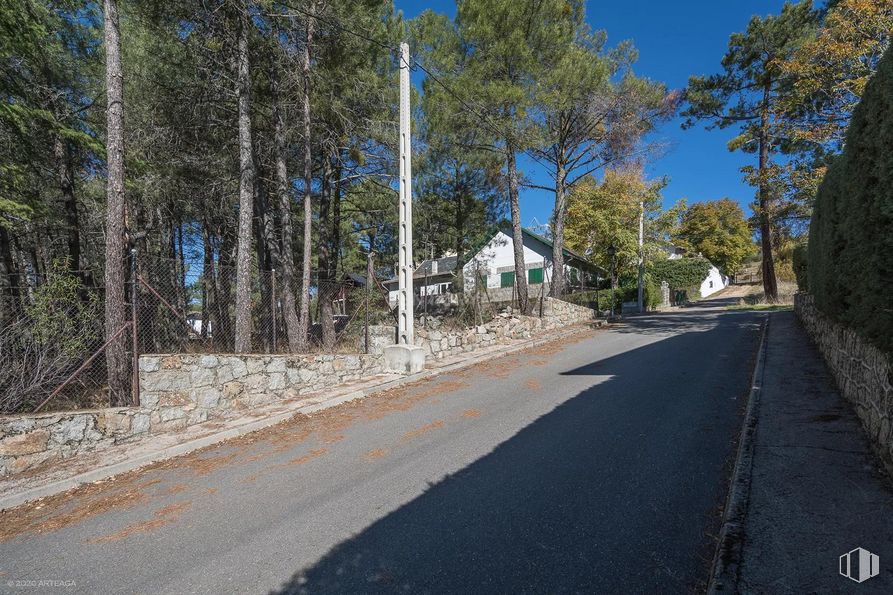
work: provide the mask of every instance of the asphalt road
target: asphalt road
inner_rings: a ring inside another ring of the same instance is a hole
[[[759,317],[753,313],[695,309],[631,319],[616,328],[584,332],[572,340],[535,349],[316,414],[267,431],[0,515],[0,589],[29,591],[40,581],[57,581],[50,590],[99,593],[430,592],[690,592],[704,587],[758,339]]]

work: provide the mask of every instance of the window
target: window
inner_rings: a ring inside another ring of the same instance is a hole
[[[503,272],[500,276],[500,287],[504,288],[513,286],[515,281],[514,272]]]
[[[713,288],[714,284],[713,280],[710,280],[709,284],[709,288]]]
[[[532,284],[539,284],[543,283],[543,268],[537,268],[533,269],[528,269],[528,282]]]

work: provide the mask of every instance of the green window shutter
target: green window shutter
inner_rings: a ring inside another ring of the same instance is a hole
[[[508,287],[512,287],[514,284],[514,272],[502,272],[501,275],[501,283],[500,287],[504,288]]]
[[[532,284],[539,284],[543,282],[543,268],[538,268],[534,269],[528,269],[528,282]]]

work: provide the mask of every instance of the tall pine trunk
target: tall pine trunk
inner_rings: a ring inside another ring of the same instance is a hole
[[[262,342],[264,351],[269,352],[272,347],[272,318],[275,314],[272,297],[272,286],[270,276],[278,249],[278,244],[275,237],[273,214],[269,206],[267,192],[263,183],[264,177],[264,171],[261,165],[257,165],[257,174],[255,178],[255,201],[254,214],[255,249],[258,272],[258,284],[260,295],[259,337]]]
[[[761,117],[759,137],[759,184],[758,189],[760,234],[761,238],[763,287],[766,300],[772,302],[776,300],[778,295],[771,241],[770,196],[770,190],[766,175],[769,165],[769,87],[764,89],[763,104],[761,110]]]
[[[202,289],[201,316],[201,338],[206,340],[209,336],[209,331],[211,316],[211,308],[216,301],[213,270],[214,266],[214,253],[210,238],[210,231],[206,220],[202,220],[203,256]]]
[[[16,263],[13,253],[11,237],[5,227],[0,226],[0,281],[8,281],[9,295],[0,295],[0,323],[6,324],[7,320],[12,320],[20,311],[23,304],[20,299],[20,280],[19,269]],[[1,285],[0,289],[4,289]]]
[[[107,160],[107,198],[105,262],[105,336],[108,341],[125,325],[125,236],[124,155],[124,123],[123,76],[121,60],[120,33],[117,0],[104,0],[104,38],[106,54],[107,138],[106,142]],[[106,364],[112,405],[124,405],[129,403],[129,370],[126,348],[126,334],[121,334],[118,338],[110,342],[106,349]]]
[[[465,224],[466,218],[464,198],[463,199],[464,191],[460,182],[461,171],[458,166],[454,168],[454,175],[453,190],[455,194],[455,214],[454,223],[456,231],[456,239],[455,246],[457,262],[454,271],[454,284],[453,291],[457,295],[460,309],[465,306],[464,285],[465,245],[466,241],[465,234]]]
[[[250,116],[251,109],[250,90],[250,66],[248,40],[249,26],[247,2],[240,12],[240,20],[238,30],[238,65],[237,82],[238,104],[238,133],[240,164],[238,243],[236,269],[235,341],[234,350],[238,353],[244,353],[251,350],[251,251],[254,185],[254,166],[251,123]]]
[[[331,234],[329,243],[331,247],[328,276],[333,282],[337,282],[337,275],[339,268],[340,261],[341,225],[342,221],[341,214],[341,205],[343,182],[342,183],[343,165],[343,159],[339,156],[334,172],[334,184],[332,200],[332,211]]]
[[[524,259],[523,238],[519,200],[519,182],[516,161],[515,148],[509,140],[506,144],[506,160],[512,229],[515,270],[515,279],[519,308],[522,313],[528,314],[530,306],[528,296],[528,288],[526,274],[526,267]]]
[[[309,321],[312,235],[312,178],[311,123],[311,54],[314,31],[314,18],[308,18],[302,68],[304,85],[302,106],[303,114],[303,134],[304,138],[303,167],[304,194],[303,201],[303,224],[302,269],[299,321],[299,351],[305,351],[307,347],[307,340],[309,329]],[[315,3],[310,8],[315,11]]]
[[[294,292],[294,262],[292,214],[292,203],[286,161],[286,126],[284,109],[280,103],[280,94],[278,72],[278,66],[273,66],[271,80],[275,154],[277,191],[279,202],[280,232],[280,255],[282,308],[290,352],[295,353],[303,349],[300,321],[298,317]]]
[[[332,301],[334,296],[332,281],[330,277],[331,261],[331,216],[333,184],[330,157],[324,158],[323,184],[319,208],[318,269],[318,292],[319,316],[321,328],[322,344],[328,350],[334,349],[335,341],[334,312]]]
[[[555,192],[555,204],[553,216],[552,231],[553,252],[552,257],[552,272],[550,288],[550,295],[557,298],[563,294],[565,282],[563,253],[564,249],[564,237],[567,208],[567,174],[563,165],[559,165],[557,169]]]
[[[66,226],[68,256],[70,270],[77,276],[83,278],[81,268],[80,229],[76,198],[74,192],[74,174],[71,161],[70,149],[66,142],[57,135],[54,139],[54,158],[56,162],[59,189],[61,193]]]
[[[232,303],[232,291],[234,280],[234,266],[232,236],[229,231],[218,228],[217,232],[221,242],[218,260],[216,280],[217,286],[215,293],[216,299],[214,303],[218,324],[216,328],[212,328],[215,348],[220,351],[229,351],[234,350],[234,325],[230,310]]]

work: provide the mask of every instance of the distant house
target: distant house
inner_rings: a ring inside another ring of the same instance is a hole
[[[491,302],[511,301],[515,295],[515,268],[511,229],[494,229],[486,243],[472,255],[462,268],[465,292],[473,292],[481,283]],[[425,260],[414,270],[413,281],[416,299],[431,304],[444,305],[458,302],[455,290],[458,258],[454,255],[449,255],[441,258]],[[552,257],[553,244],[551,240],[524,228],[523,233],[524,257],[530,296],[548,295],[553,274]],[[606,273],[577,253],[564,249],[565,273],[568,287],[594,287],[597,278],[604,279]],[[397,304],[399,280],[395,277],[384,282],[389,294],[389,301],[392,307]]]
[[[729,285],[729,278],[720,271],[716,266],[711,263],[710,269],[705,277],[702,281],[699,288],[701,298],[707,297],[721,290]],[[683,258],[686,253],[685,249],[675,246],[665,246],[664,249],[667,253],[668,259],[673,260]]]
[[[454,302],[454,283],[456,279],[456,267],[458,260],[455,255],[449,255],[441,258],[425,260],[413,272],[413,283],[415,295],[421,298],[428,299],[429,303],[435,303],[440,305]],[[397,304],[399,285],[399,281],[396,276],[383,282],[388,291],[389,304],[393,307]]]
[[[195,336],[201,336],[202,334],[205,323],[200,312],[191,312],[186,315],[186,319]],[[207,336],[211,337],[211,324],[209,320],[207,323]]]
[[[515,294],[515,262],[511,228],[505,228],[494,232],[489,241],[469,259],[463,268],[466,291],[473,291],[479,284],[486,289],[490,301],[511,301]],[[553,245],[552,240],[523,228],[522,237],[524,261],[530,296],[547,295],[554,275],[552,259]],[[598,278],[604,278],[606,273],[583,256],[564,248],[564,273],[568,288],[594,287]]]

